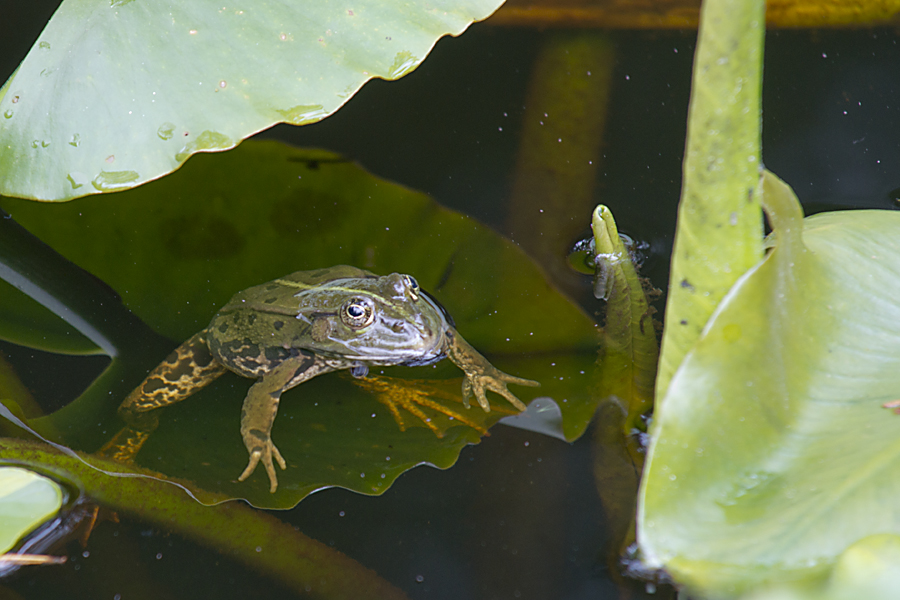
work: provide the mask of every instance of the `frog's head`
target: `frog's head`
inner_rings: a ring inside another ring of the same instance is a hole
[[[434,363],[445,356],[446,332],[451,323],[446,311],[429,295],[420,289],[415,279],[408,275],[394,273],[384,277],[352,278],[336,279],[295,295],[300,302],[297,318],[309,322],[311,326],[311,349],[325,355],[358,361],[371,365],[421,365]]]

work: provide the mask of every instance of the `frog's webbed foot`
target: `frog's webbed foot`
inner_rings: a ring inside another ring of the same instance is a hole
[[[490,412],[490,405],[486,396],[486,391],[490,390],[502,396],[521,412],[527,407],[513,394],[506,388],[509,383],[532,387],[539,386],[539,382],[513,376],[505,373],[496,368],[452,328],[447,332],[449,359],[466,373],[462,388],[463,405],[469,409],[469,399],[473,394],[482,408],[485,412]]]
[[[434,433],[439,439],[444,437],[446,430],[458,423],[473,428],[482,435],[489,435],[482,421],[467,417],[464,411],[458,411],[451,408],[453,402],[460,402],[459,395],[430,381],[391,378],[384,376],[372,376],[364,379],[353,379],[355,385],[373,394],[378,401],[387,406],[401,431],[405,431],[410,427],[400,410],[408,412]],[[442,421],[436,418],[435,413],[444,415],[449,421]]]
[[[268,476],[270,483],[270,492],[273,493],[277,490],[278,483],[273,460],[276,461],[282,470],[286,470],[286,462],[268,435],[263,437],[262,432],[258,432],[250,431],[254,441],[253,445],[247,444],[250,456],[248,464],[246,468],[238,478],[238,481],[244,481],[253,473],[259,463],[262,462]],[[245,438],[245,444],[250,440]]]
[[[507,389],[507,384],[514,384],[532,387],[540,386],[539,382],[513,376],[505,373],[488,364],[484,372],[467,372],[462,387],[463,404],[468,409],[470,396],[474,395],[482,409],[486,412],[490,412],[490,405],[485,392],[489,390],[502,396],[516,408],[521,411],[526,410],[526,405]]]

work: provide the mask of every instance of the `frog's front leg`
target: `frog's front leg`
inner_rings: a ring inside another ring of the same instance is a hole
[[[501,395],[519,410],[525,410],[526,406],[513,394],[506,387],[510,383],[532,387],[541,385],[538,382],[509,375],[497,369],[482,355],[473,347],[465,341],[460,334],[451,328],[447,333],[449,343],[448,354],[451,361],[464,371],[465,377],[462,387],[463,404],[468,409],[470,396],[474,394],[479,404],[485,412],[490,412],[490,405],[486,397],[486,391],[491,390]]]
[[[244,481],[251,475],[261,461],[270,480],[270,492],[274,493],[277,489],[277,478],[273,460],[278,464],[282,470],[286,469],[286,462],[271,439],[271,433],[281,396],[283,392],[317,375],[333,369],[312,354],[302,353],[300,355],[286,359],[267,373],[251,387],[243,404],[241,420],[241,435],[250,456],[248,465],[239,477],[238,481]]]

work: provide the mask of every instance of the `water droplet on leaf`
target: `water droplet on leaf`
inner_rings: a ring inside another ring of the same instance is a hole
[[[98,191],[110,191],[132,187],[132,184],[139,179],[139,174],[134,171],[103,171],[93,179],[92,184]]]
[[[168,122],[164,123],[158,128],[157,133],[158,137],[163,140],[168,140],[172,138],[174,134],[175,125],[171,123]]]

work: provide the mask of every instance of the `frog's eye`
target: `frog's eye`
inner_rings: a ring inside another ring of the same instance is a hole
[[[373,322],[375,314],[374,308],[374,303],[370,298],[364,297],[353,297],[344,304],[341,310],[340,316],[345,325],[354,328],[360,328],[368,326]]]
[[[411,296],[413,300],[418,300],[419,286],[415,278],[409,275],[404,275],[404,280]]]

